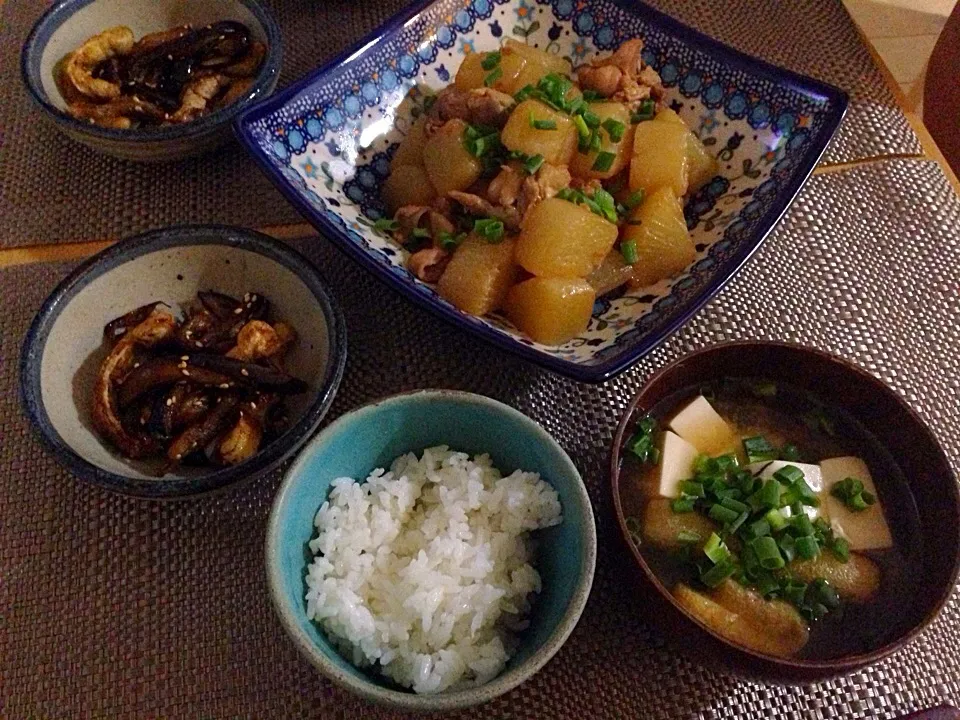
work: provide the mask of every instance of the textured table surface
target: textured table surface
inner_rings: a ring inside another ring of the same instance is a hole
[[[724,340],[755,338],[793,340],[849,358],[891,385],[929,422],[960,471],[960,363],[956,351],[960,325],[960,203],[935,162],[893,160],[813,178],[774,234],[747,267],[681,331],[624,376],[601,386],[578,385],[496,352],[406,304],[338,254],[322,239],[295,243],[325,271],[345,310],[351,347],[346,376],[328,419],[378,396],[416,387],[452,387],[502,399],[538,420],[569,452],[588,485],[598,524],[600,550],[595,587],[578,628],[554,659],[533,679],[497,701],[455,717],[515,720],[558,717],[615,718],[889,718],[947,701],[960,705],[960,592],[928,631],[896,655],[862,672],[808,687],[778,687],[746,682],[691,663],[676,654],[633,598],[629,567],[612,519],[606,464],[611,435],[630,396],[655,369],[691,350]],[[15,379],[18,344],[36,308],[71,265],[41,264],[0,270],[0,438],[0,559],[4,628],[0,635],[3,675],[0,696],[3,717],[114,717],[397,718],[401,715],[374,708],[334,687],[300,660],[269,608],[262,565],[263,533],[276,475],[208,500],[162,504],[124,499],[83,486],[44,455],[17,408]],[[786,267],[798,292],[780,292]]]
[[[5,221],[0,237],[0,248],[118,238],[150,228],[181,222],[222,222],[255,227],[299,222],[299,218],[235,144],[212,155],[169,165],[139,165],[108,158],[63,138],[31,103],[19,80],[19,49],[35,20],[49,4],[49,0],[0,1],[0,117],[0,215]],[[875,156],[918,154],[921,146],[839,0],[752,0],[748,2],[717,2],[709,0],[653,0],[650,4],[746,52],[840,86],[852,95],[848,114],[823,160],[829,163],[848,162]],[[407,3],[395,0],[266,0],[281,26],[285,47],[281,86],[305,74],[360,38]]]

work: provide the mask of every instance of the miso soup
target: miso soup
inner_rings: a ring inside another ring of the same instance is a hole
[[[788,385],[755,378],[726,380],[681,391],[659,403],[638,425],[623,451],[621,498],[632,538],[651,569],[684,609],[723,637],[767,655],[821,660],[873,650],[903,631],[904,608],[911,603],[909,572],[918,551],[919,523],[915,504],[903,475],[888,452],[850,415]]]

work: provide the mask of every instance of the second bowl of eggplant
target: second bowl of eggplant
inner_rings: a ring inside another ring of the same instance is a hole
[[[315,266],[288,246],[258,233],[222,226],[186,226],[153,231],[121,242],[83,263],[57,287],[41,308],[24,341],[20,365],[21,404],[48,450],[76,476],[108,489],[130,495],[161,498],[189,496],[220,489],[269,472],[304,443],[322,421],[340,383],[347,353],[343,315]]]

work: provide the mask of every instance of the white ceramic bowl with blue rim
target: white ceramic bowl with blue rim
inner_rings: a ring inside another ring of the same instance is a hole
[[[282,61],[282,43],[279,28],[268,12],[254,0],[205,0],[201,2],[184,2],[180,0],[60,0],[52,5],[37,22],[26,40],[21,53],[21,70],[23,81],[30,95],[44,113],[65,135],[100,152],[133,161],[166,161],[180,159],[210,151],[232,138],[231,123],[242,110],[271,93],[276,86]],[[247,94],[227,107],[188,123],[155,128],[115,129],[101,127],[77,119],[66,113],[66,104],[54,80],[54,65],[89,38],[111,27],[122,25],[130,27],[135,37],[185,24],[197,27],[223,20],[243,22],[250,30],[253,38],[265,44],[267,52],[256,79]]]
[[[449,390],[419,390],[382,399],[345,414],[312,439],[289,469],[275,498],[268,523],[265,552],[267,577],[274,607],[283,626],[305,659],[337,684],[373,702],[397,708],[424,711],[446,711],[487,702],[529,679],[555,655],[574,629],[586,605],[592,585],[597,555],[596,529],[590,499],[579,472],[565,451],[539,424],[513,408],[481,395]],[[519,646],[501,674],[483,685],[433,694],[416,694],[390,682],[372,670],[356,668],[306,614],[306,569],[312,557],[307,543],[317,535],[313,520],[328,494],[333,480],[342,477],[365,479],[375,468],[388,468],[396,456],[443,444],[472,455],[487,453],[504,475],[519,469],[540,474],[558,493],[563,515],[561,524],[536,532],[537,553],[535,566],[541,576],[543,588],[533,603],[529,627],[518,636]]]
[[[246,479],[260,477],[276,467],[311,436],[329,409],[343,374],[347,352],[345,323],[340,309],[319,271],[307,259],[281,242],[252,231],[213,225],[175,227],[149,232],[117,243],[81,264],[46,299],[24,339],[20,362],[21,403],[46,449],[77,477],[109,490],[142,497],[167,498],[190,496],[224,488]],[[307,383],[309,390],[285,401],[290,423],[286,431],[245,463],[225,468],[180,468],[178,473],[157,477],[150,466],[125,459],[101,440],[91,425],[91,411],[94,379],[107,350],[102,343],[103,327],[109,321],[147,303],[162,301],[176,309],[191,303],[200,290],[214,290],[239,298],[247,292],[260,292],[270,300],[273,315],[291,324],[298,334],[298,341],[286,358],[286,370]]]
[[[331,62],[237,118],[240,139],[281,191],[313,224],[357,260],[411,300],[500,347],[557,372],[585,381],[605,381],[628,367],[683,324],[744,264],[777,222],[818,161],[846,111],[847,96],[838,89],[741,54],[641,4],[599,0],[425,0],[410,7]],[[438,89],[450,83],[466,53],[495,49],[509,36],[571,59],[575,66],[636,36],[645,39],[644,60],[662,75],[669,102],[720,160],[721,173],[689,200],[685,212],[698,254],[684,273],[647,288],[598,300],[589,327],[582,335],[558,347],[534,344],[500,316],[476,318],[459,311],[405,269],[406,252],[371,226],[385,211],[378,191],[389,170],[389,158],[423,103],[400,103],[416,83]]]

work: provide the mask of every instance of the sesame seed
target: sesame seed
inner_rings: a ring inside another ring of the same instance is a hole
[[[181,371],[183,375],[189,377],[190,375],[189,371],[187,370],[183,370]]]
[[[248,376],[249,374],[249,372],[244,368],[245,369],[241,369],[241,374],[244,376]]]
[[[185,332],[185,336],[188,340],[189,339],[192,337],[193,333],[193,331],[191,330],[186,330]]]
[[[184,362],[182,362],[178,364],[178,368],[183,369],[187,367],[187,364]]]
[[[250,402],[250,407],[255,410],[257,409],[257,404],[254,402]]]
[[[182,459],[183,455],[182,453],[175,455],[175,459],[178,460]]]
[[[238,314],[242,313],[243,309],[242,307],[238,307],[234,309],[234,314]]]
[[[166,406],[172,406],[174,399],[171,397],[166,400]]]
[[[134,364],[133,367],[135,369],[140,367],[140,363],[138,362]]]
[[[223,383],[219,385],[219,388],[224,389],[228,389],[230,388],[230,384],[228,383]]]
[[[180,357],[181,361],[187,361],[189,360],[189,356],[185,355]]]
[[[251,297],[251,301],[256,301],[258,298],[257,294],[252,294]]]
[[[245,293],[243,298],[244,302],[249,302],[250,298],[250,293],[248,292],[249,293]]]
[[[195,343],[196,347],[201,348],[203,347],[203,343],[199,341],[198,341]]]

